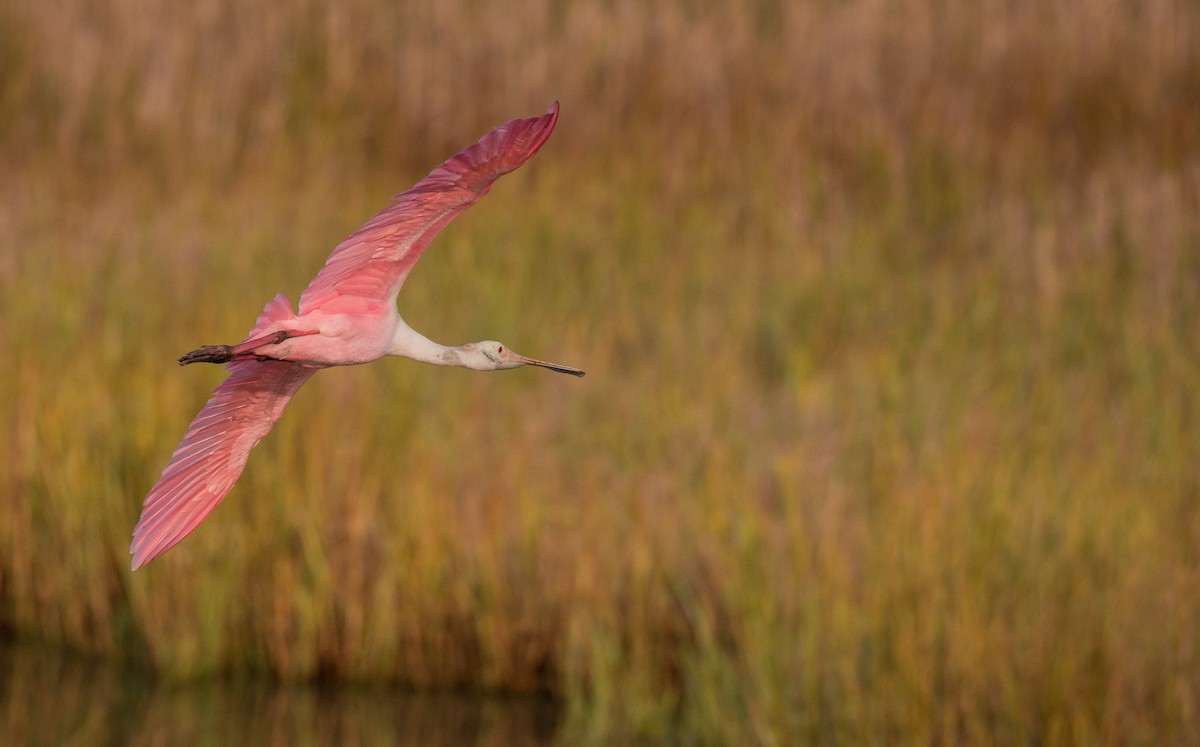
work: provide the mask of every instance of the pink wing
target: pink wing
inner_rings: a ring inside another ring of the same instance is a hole
[[[192,422],[157,483],[146,498],[130,549],[134,570],[167,551],[193,531],[231,489],[243,470],[250,451],[270,430],[298,389],[317,369],[288,362],[247,360],[228,364],[230,375],[215,389],[209,401]],[[248,337],[264,332],[272,323],[294,317],[289,301],[281,294],[268,302]]]
[[[513,120],[500,126],[438,167],[411,189],[397,196],[393,203],[375,216],[336,247],[324,266],[300,297],[300,315],[304,314],[341,297],[350,296],[380,301],[394,299],[409,272],[438,232],[486,193],[499,177],[518,168],[533,156],[548,139],[556,123],[559,108],[557,102],[541,117]]]
[[[130,548],[134,570],[167,551],[193,531],[231,489],[243,470],[252,447],[268,433],[300,386],[318,369],[281,361],[242,361],[229,364],[231,374],[214,391],[210,400],[192,422],[157,483],[147,497]]]

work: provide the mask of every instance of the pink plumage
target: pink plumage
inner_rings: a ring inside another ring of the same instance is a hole
[[[581,377],[581,370],[521,356],[493,340],[450,347],[431,342],[407,325],[395,309],[395,298],[408,274],[437,233],[488,191],[496,179],[527,162],[549,138],[559,115],[557,102],[544,116],[508,121],[442,164],[338,245],[300,298],[298,315],[282,293],[268,303],[245,341],[233,346],[208,346],[185,355],[179,362],[227,362],[230,373],[192,423],[146,500],[130,546],[135,570],[172,548],[194,530],[232,488],[245,466],[251,450],[270,430],[300,386],[320,368],[369,362],[385,355],[398,355],[437,365],[454,365],[480,370],[501,370],[530,364]]]
[[[557,102],[546,115],[536,118],[515,120],[500,126],[435,169],[411,189],[397,196],[392,203],[338,245],[300,298],[300,314],[306,314],[342,294],[393,301],[407,275],[434,237],[451,221],[489,191],[497,178],[516,169],[532,157],[548,139],[557,121],[558,107]]]

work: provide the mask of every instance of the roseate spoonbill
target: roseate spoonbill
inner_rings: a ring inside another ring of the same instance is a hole
[[[369,362],[391,354],[429,363],[489,371],[532,365],[580,377],[583,370],[521,356],[495,340],[452,346],[438,345],[414,330],[399,315],[395,302],[402,284],[438,231],[490,190],[496,179],[527,162],[549,138],[558,117],[557,102],[544,116],[509,121],[448,160],[339,244],[300,298],[298,315],[282,293],[268,303],[243,343],[202,347],[179,358],[180,365],[199,362],[226,363],[230,373],[190,425],[158,481],[147,496],[130,547],[134,571],[165,552],[189,535],[234,486],[254,445],[268,433],[298,389],[320,368]]]

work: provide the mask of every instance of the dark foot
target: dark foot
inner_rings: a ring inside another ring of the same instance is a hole
[[[315,330],[309,331],[290,331],[280,330],[262,337],[247,341],[234,346],[222,345],[213,345],[201,347],[186,354],[178,359],[180,365],[203,362],[208,363],[226,363],[232,360],[241,360],[251,358],[260,361],[274,360],[270,357],[252,352],[259,348],[269,345],[278,344],[293,337],[304,336],[319,333]]]
[[[226,345],[210,345],[194,350],[180,357],[178,361],[181,366],[196,363],[226,363],[234,358],[234,347]]]

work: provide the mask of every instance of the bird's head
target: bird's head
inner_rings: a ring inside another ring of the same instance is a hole
[[[478,370],[502,370],[515,368],[525,365],[532,365],[579,377],[585,376],[585,372],[576,368],[534,359],[515,353],[499,342],[490,340],[460,345],[458,350],[466,366]]]

